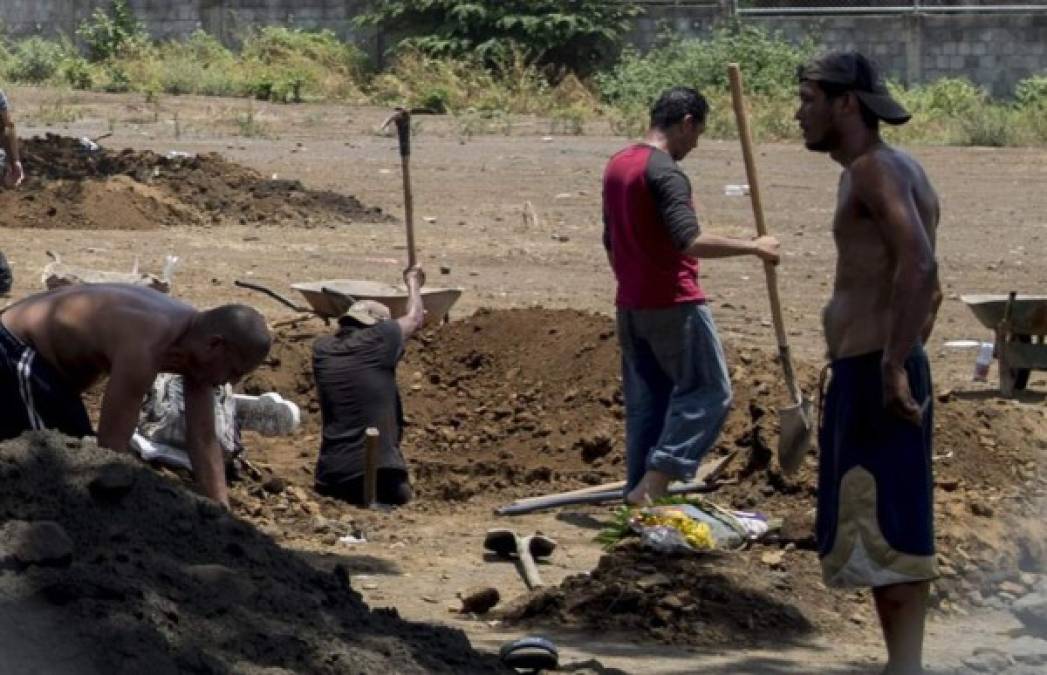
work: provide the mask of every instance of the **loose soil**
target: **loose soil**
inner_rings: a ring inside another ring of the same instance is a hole
[[[409,422],[403,443],[418,493],[412,512],[457,512],[470,501],[488,502],[493,490],[501,500],[613,481],[622,475],[624,426],[618,350],[613,321],[604,316],[567,310],[528,309],[486,310],[423,334],[410,344],[398,372]],[[785,477],[772,459],[777,443],[776,406],[786,398],[775,356],[763,350],[739,349],[727,344],[735,401],[713,457],[737,453],[719,488],[707,497],[731,508],[760,511],[784,520],[783,534],[749,551],[707,557],[666,559],[630,546],[606,555],[592,574],[568,578],[559,589],[526,599],[507,618],[629,633],[640,629],[654,639],[675,644],[710,646],[764,643],[768,635],[835,633],[872,621],[867,594],[826,591],[819,576],[813,537],[817,466],[813,453],[795,476]],[[1004,401],[973,399],[942,391],[936,402],[936,482],[938,489],[937,527],[943,578],[936,586],[934,600],[938,607],[969,606],[975,594],[991,595],[1003,581],[1019,582],[1022,573],[1044,574],[1046,532],[1038,516],[1036,491],[1047,479],[1035,456],[1047,447],[1047,417],[1042,409],[1026,410]],[[319,430],[311,379],[310,342],[319,332],[298,328],[279,334],[268,363],[244,383],[251,393],[271,389],[306,401],[305,434],[314,439]],[[817,391],[818,369],[802,361],[796,365],[805,391]],[[763,555],[781,549],[781,562],[765,563]],[[294,460],[306,476],[311,463]],[[839,622],[843,607],[849,621]]]
[[[146,151],[98,149],[90,152],[78,139],[49,134],[22,142],[23,164],[28,177],[19,191],[0,191],[0,227],[136,230],[146,230],[164,227],[218,225],[230,223],[310,227],[320,223],[350,224],[355,218],[376,222],[387,219],[378,208],[367,208],[351,195],[306,189],[300,181],[265,177],[256,171],[229,161],[216,153],[169,157]]]
[[[431,284],[464,288],[452,323],[411,344],[399,374],[409,422],[405,446],[419,494],[417,502],[395,512],[363,511],[317,496],[311,489],[319,429],[308,364],[311,339],[330,329],[314,318],[281,327],[269,366],[245,384],[254,391],[275,389],[299,402],[307,416],[301,432],[273,440],[246,433],[249,456],[260,472],[246,472],[233,487],[233,514],[283,550],[329,578],[340,563],[371,607],[393,607],[405,617],[456,626],[488,651],[524,630],[546,630],[568,655],[600,659],[633,672],[878,672],[883,650],[867,593],[829,593],[821,588],[811,544],[814,458],[790,481],[760,461],[777,441],[774,409],[783,401],[760,268],[749,259],[705,261],[702,282],[728,351],[737,402],[713,456],[735,449],[740,453],[712,499],[726,506],[758,509],[787,521],[783,539],[706,561],[646,561],[644,553],[626,548],[604,555],[591,538],[611,518],[613,506],[575,508],[500,520],[490,510],[514,498],[621,478],[622,431],[610,279],[599,239],[599,175],[606,158],[627,142],[591,125],[582,137],[557,136],[546,119],[512,118],[504,134],[463,137],[451,116],[419,119],[412,158],[418,252]],[[231,283],[247,278],[284,292],[291,282],[341,277],[397,282],[404,264],[403,232],[376,211],[316,195],[353,195],[389,214],[403,208],[396,139],[375,132],[389,111],[339,106],[254,104],[268,136],[247,138],[226,123],[244,102],[184,96],[146,105],[132,95],[62,94],[39,88],[13,88],[20,130],[46,139],[24,189],[0,192],[0,245],[15,270],[12,300],[39,290],[46,249],[60,252],[68,264],[124,271],[139,256],[144,269],[159,270],[167,253],[181,256],[173,293],[197,306],[246,301],[280,323],[294,316],[286,308]],[[966,292],[1043,291],[1047,272],[1039,256],[1047,236],[1047,192],[1027,189],[1047,180],[1047,160],[1041,150],[911,147],[943,197],[939,256],[945,299],[930,351],[937,392],[937,540],[944,578],[936,583],[927,657],[934,664],[956,664],[978,644],[993,645],[1003,629],[990,608],[1003,609],[1042,569],[1046,375],[1034,372],[1029,391],[1013,401],[999,398],[994,385],[969,382],[974,352],[945,348],[948,339],[992,339],[959,299]],[[779,276],[789,335],[807,393],[812,393],[823,352],[819,314],[830,290],[835,255],[829,225],[839,167],[797,145],[763,144],[758,158],[771,228],[784,242]],[[524,588],[514,567],[483,558],[483,532],[494,525],[547,532],[561,544],[541,573],[563,602],[518,625],[450,612],[460,591],[481,584],[494,586],[510,603]],[[695,200],[710,231],[744,237],[752,232],[749,203],[723,194],[723,185],[745,181],[737,143],[704,141],[682,164],[694,182]],[[595,611],[615,587],[635,598],[631,565],[664,564],[671,588],[700,588],[686,599],[700,610],[677,615],[672,591],[646,591],[646,607],[672,610],[664,626],[628,624]],[[702,616],[701,605],[716,606],[715,588],[723,584],[754,599],[755,620],[779,627],[790,605],[812,626],[769,648],[731,610],[719,625]],[[72,138],[116,132],[102,142],[111,168],[86,167],[75,140],[46,140],[55,97],[78,113],[63,133]],[[706,647],[685,637],[704,628],[712,634]],[[49,605],[61,626],[79,625],[63,618],[66,607]],[[339,543],[350,532],[363,535],[367,543]],[[780,564],[763,563],[764,553],[783,554]],[[185,479],[161,470],[163,480],[184,485]],[[167,160],[170,149],[195,158]]]
[[[336,673],[413,672],[501,672],[494,659],[476,654],[460,631],[405,622],[391,611],[371,611],[351,587],[344,566],[333,573],[321,572],[235,516],[190,493],[182,484],[160,475],[134,461],[86,442],[40,432],[0,444],[0,510],[4,521],[56,522],[72,542],[72,555],[40,565],[21,565],[2,550],[11,540],[0,543],[0,595],[8,601],[38,600],[49,606],[60,607],[74,636],[95,647],[86,658],[98,673],[261,673],[274,666],[285,672]],[[116,471],[127,489],[107,494],[94,488],[99,475]]]

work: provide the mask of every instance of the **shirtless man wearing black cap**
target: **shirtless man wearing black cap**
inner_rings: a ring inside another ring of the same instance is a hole
[[[930,335],[941,296],[934,250],[939,214],[938,198],[921,166],[910,156],[886,144],[879,134],[879,123],[904,124],[911,116],[889,93],[874,65],[860,53],[830,53],[802,66],[798,74],[800,103],[796,115],[808,150],[827,153],[843,167],[832,228],[838,255],[833,295],[824,311],[823,320],[832,373],[822,415],[817,532],[824,577],[827,585],[872,587],[888,651],[887,675],[922,674],[922,646],[929,581],[937,576],[934,545],[931,459],[932,393],[929,365],[923,345]]]

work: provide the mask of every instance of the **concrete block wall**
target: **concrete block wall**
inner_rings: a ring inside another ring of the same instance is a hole
[[[129,0],[128,4],[153,36],[161,39],[183,37],[198,29],[206,30],[233,44],[244,29],[255,26],[279,24],[311,29],[330,29],[344,39],[355,38],[351,22],[360,10],[363,0]],[[0,0],[0,23],[10,35],[20,36],[38,34],[51,36],[60,33],[72,35],[78,26],[98,8],[108,8],[111,0]]]
[[[857,49],[875,58],[891,77],[906,84],[929,82],[944,77],[966,77],[998,97],[1011,96],[1018,81],[1035,74],[1047,74],[1047,12],[1026,14],[945,15],[940,14],[822,17],[750,17],[745,20],[779,32],[788,39],[799,41],[808,37],[824,49]]]

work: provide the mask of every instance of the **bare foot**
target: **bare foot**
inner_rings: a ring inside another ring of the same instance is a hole
[[[626,496],[625,503],[635,506],[647,506],[668,494],[668,486],[672,479],[668,474],[655,470],[649,470],[641,480]]]

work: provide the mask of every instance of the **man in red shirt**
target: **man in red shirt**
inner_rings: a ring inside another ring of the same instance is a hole
[[[690,182],[677,164],[693,149],[704,130],[709,105],[696,90],[677,86],[663,93],[651,109],[651,125],[643,141],[618,152],[606,166],[603,186],[604,244],[617,281],[617,325],[622,354],[623,388],[626,409],[627,503],[640,504],[665,496],[670,481],[692,479],[702,457],[715,442],[731,404],[731,389],[722,348],[698,278],[699,259],[751,255],[777,264],[779,243],[772,237],[743,240],[702,232],[694,209]]]

